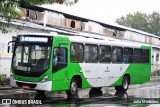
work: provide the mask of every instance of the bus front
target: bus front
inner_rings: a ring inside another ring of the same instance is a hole
[[[52,84],[51,77],[52,79],[51,64],[51,55],[52,47],[53,37],[49,36],[28,35],[19,35],[18,37],[17,35],[17,40],[15,41],[15,45],[13,53],[12,61],[11,66],[11,71],[10,82],[11,86],[16,87],[21,87],[25,89],[51,91]]]

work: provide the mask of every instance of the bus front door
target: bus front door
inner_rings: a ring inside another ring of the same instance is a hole
[[[52,86],[53,86],[52,90],[64,90],[68,89],[70,85],[68,81],[68,56],[69,43],[65,42],[59,42],[59,43],[56,47],[56,43],[55,46],[54,50],[53,63],[53,69],[52,67],[53,75],[53,81]]]

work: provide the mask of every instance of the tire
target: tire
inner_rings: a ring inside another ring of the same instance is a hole
[[[103,95],[103,93],[101,89],[101,87],[97,87],[99,88],[92,88],[89,92],[89,97],[91,98],[101,96]]]
[[[126,75],[124,78],[121,86],[115,86],[115,90],[118,92],[123,91],[127,91],[129,86],[129,79]]]
[[[37,90],[37,95],[35,97],[36,100],[43,100],[47,99],[45,92],[46,91]]]
[[[66,91],[67,96],[70,97],[77,97],[78,95],[78,87],[76,79],[72,79],[70,86],[70,89]]]
[[[96,93],[102,90],[100,89],[103,87],[100,87],[96,88],[92,88],[89,93]]]

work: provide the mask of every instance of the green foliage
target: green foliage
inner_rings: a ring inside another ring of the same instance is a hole
[[[65,3],[67,4],[67,2],[66,2],[67,0],[0,0],[0,16],[3,16],[4,17],[4,21],[5,19],[8,23],[4,26],[2,25],[5,25],[0,23],[0,31],[2,31],[2,33],[7,33],[8,31],[6,27],[9,26],[9,22],[13,19],[18,19],[22,17],[23,15],[23,13],[19,10],[19,6],[26,7],[26,8],[31,6],[36,5],[47,4],[58,3],[60,4]],[[75,3],[79,1],[77,0],[74,1]],[[73,3],[68,4],[71,5]]]
[[[158,70],[159,71],[155,71],[151,73],[151,76],[160,76],[160,71]]]
[[[148,15],[148,20],[149,26],[148,27],[148,31],[152,33],[160,36],[160,13],[156,12],[151,13],[153,14]]]
[[[116,22],[117,23],[121,25],[122,25],[133,28],[147,32],[157,35],[159,35],[160,37],[160,14],[157,12],[153,12],[153,13],[148,15],[140,12],[136,12],[132,14],[128,13],[130,14],[126,14],[126,16],[122,16],[122,17],[117,19]]]
[[[34,0],[30,1],[30,3],[35,4],[40,4],[53,3],[57,1],[55,0]],[[23,1],[27,1],[29,0],[25,0]]]
[[[0,85],[3,85],[4,83],[4,77],[0,75]]]
[[[9,85],[10,83],[10,79],[5,77],[5,76],[0,74],[0,86]]]
[[[0,14],[4,17],[5,17],[8,22],[12,19],[19,18],[23,15],[22,14],[18,9],[17,7],[19,6],[19,3],[13,1],[9,1],[5,0],[3,1],[1,1],[0,4]]]
[[[4,21],[5,19],[8,23],[0,23],[0,29],[2,32],[3,33],[8,33],[9,30],[7,30],[8,25],[9,27],[9,21],[10,23],[11,19],[17,19],[23,16],[23,13],[21,12],[20,11],[18,8],[20,4],[15,0],[16,1],[12,0],[1,0],[0,3],[0,14],[3,18]]]

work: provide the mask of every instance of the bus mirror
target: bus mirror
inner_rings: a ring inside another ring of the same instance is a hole
[[[10,50],[10,46],[8,46],[8,49],[7,51],[9,54]]]

